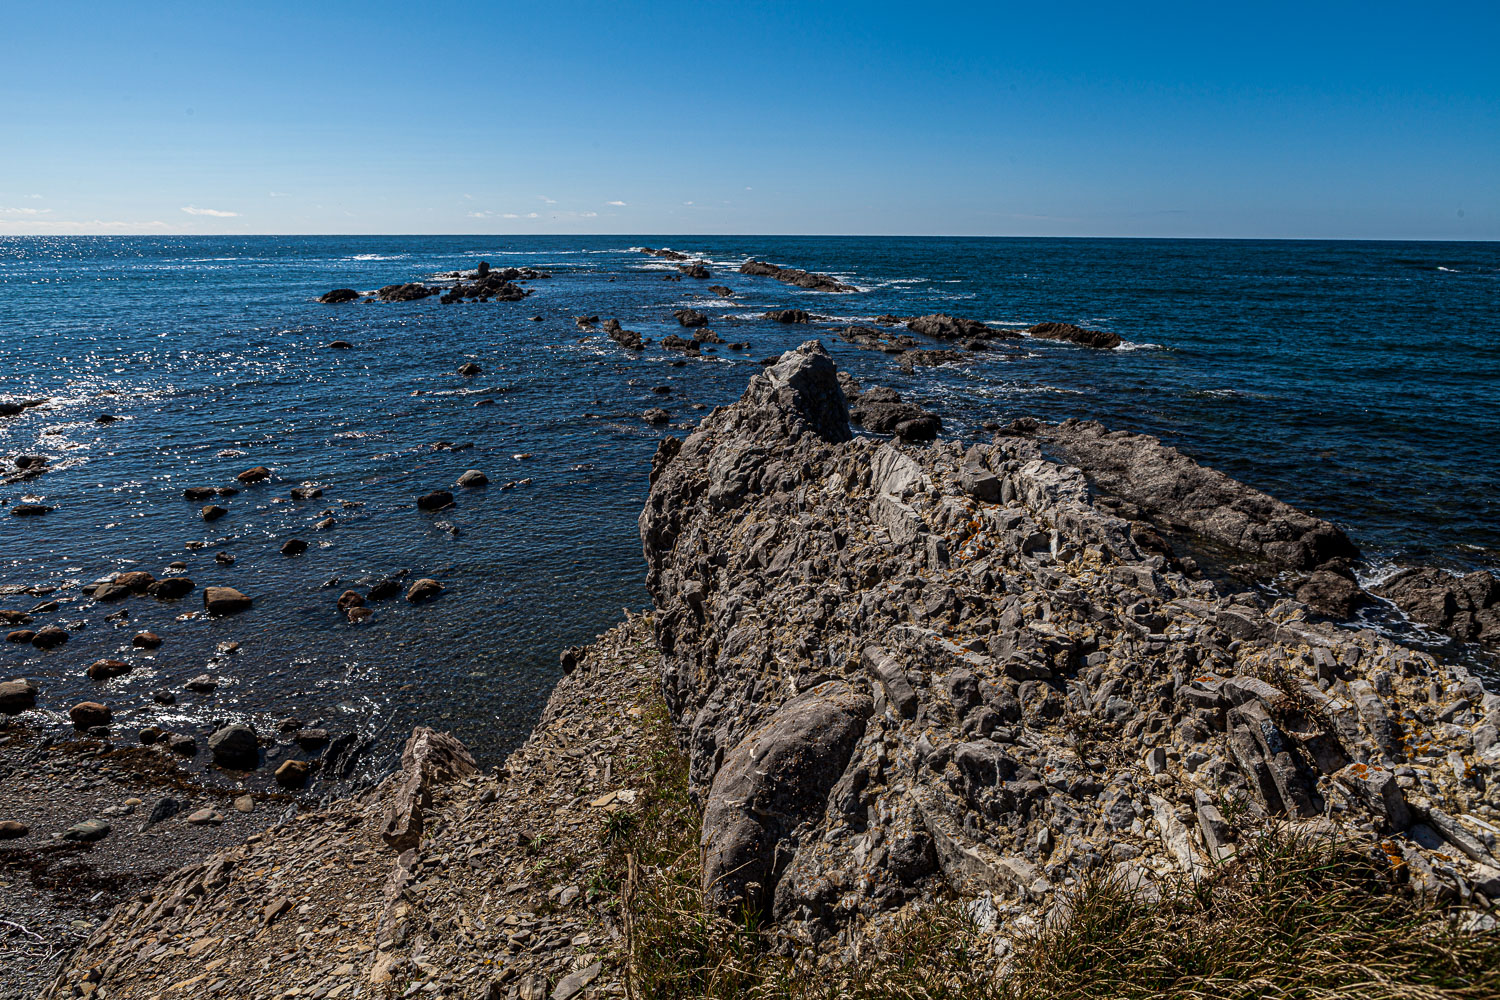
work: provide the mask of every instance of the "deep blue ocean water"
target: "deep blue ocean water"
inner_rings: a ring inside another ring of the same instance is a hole
[[[37,623],[83,624],[60,651],[0,643],[0,675],[39,679],[50,709],[101,694],[128,729],[151,723],[198,733],[225,717],[268,724],[287,716],[376,736],[373,760],[388,759],[414,722],[452,729],[489,761],[526,732],[557,675],[557,650],[586,641],[646,600],[636,523],[657,438],[639,412],[663,404],[680,426],[737,397],[761,360],[821,333],[838,361],[862,379],[892,385],[941,412],[949,435],[978,435],[984,421],[1079,416],[1158,435],[1199,459],[1348,528],[1376,575],[1411,560],[1465,569],[1500,565],[1500,250],[1493,244],[1001,239],[690,237],[0,238],[0,399],[47,398],[49,405],[0,421],[0,455],[47,454],[53,471],[0,489],[4,508],[27,499],[57,507],[43,518],[0,517],[0,586],[63,585]],[[1128,343],[1115,353],[1028,339],[950,366],[903,372],[888,356],[854,349],[825,334],[836,323],[938,310],[1009,326],[1058,319],[1117,331]],[[483,261],[549,271],[522,303],[320,305],[315,297],[334,286],[370,289]],[[198,585],[231,584],[255,598],[252,612],[219,621],[198,617],[198,594],[178,604],[128,600],[129,622],[112,623],[75,588],[114,570],[164,570],[180,558]],[[638,356],[574,327],[573,316],[598,314],[656,339],[677,329],[670,312],[687,304],[705,310],[724,339],[753,345],[687,360],[654,346]],[[433,605],[380,604],[368,624],[346,625],[333,603],[347,585],[402,569],[443,580],[449,592]],[[207,525],[180,495],[184,485],[223,484],[251,465],[271,466],[279,478],[228,500],[229,516]],[[862,290],[845,296],[811,293],[733,271],[750,256],[840,276]],[[437,515],[416,511],[414,497],[452,484],[469,467],[484,470],[493,482]],[[629,249],[666,244],[710,261],[715,281],[667,281],[672,266]],[[98,689],[82,672],[100,656],[130,658],[139,669]],[[832,319],[813,327],[777,325],[752,317],[792,305]],[[213,696],[185,694],[182,682],[204,671],[226,679]],[[129,651],[130,637],[147,627],[167,640],[155,656]],[[288,502],[288,488],[306,481],[325,489],[317,501]],[[299,558],[277,551],[292,536],[313,543]],[[40,599],[13,593],[0,608],[27,611]],[[150,691],[177,690],[176,707],[154,706]],[[722,281],[739,294],[720,300],[704,286]],[[472,380],[454,374],[469,359],[485,370]],[[240,651],[215,659],[215,646],[230,640]],[[213,562],[221,549],[237,556],[232,568]]]

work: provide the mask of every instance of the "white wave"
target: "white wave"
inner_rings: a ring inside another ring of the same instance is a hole
[[[1440,265],[1435,269],[1442,271],[1452,273],[1462,273],[1459,269],[1446,267]]]
[[[409,254],[400,254],[386,255],[368,253],[355,255],[344,259],[367,261],[391,261],[409,258]]]
[[[1114,350],[1123,352],[1127,351],[1146,350],[1165,350],[1164,345],[1152,343],[1139,343],[1127,341],[1122,341]]]

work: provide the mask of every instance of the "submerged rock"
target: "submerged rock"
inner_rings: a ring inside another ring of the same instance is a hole
[[[340,304],[354,301],[360,299],[360,294],[357,290],[349,288],[341,288],[328,291],[319,297],[318,302],[328,304]]]

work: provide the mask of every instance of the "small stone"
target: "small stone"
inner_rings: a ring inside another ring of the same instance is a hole
[[[205,588],[203,597],[205,610],[214,615],[222,615],[240,612],[251,608],[252,600],[234,588],[219,586]]]
[[[107,836],[112,830],[111,824],[101,819],[90,819],[74,825],[66,830],[63,835],[64,840],[79,842],[95,842]]]
[[[225,507],[215,504],[211,504],[203,507],[200,512],[204,521],[213,521],[225,516],[228,512]]]
[[[220,552],[215,555],[215,562],[222,566],[232,566],[236,561],[236,557],[229,553],[225,552]]]
[[[457,373],[466,377],[471,377],[476,376],[482,373],[482,368],[477,364],[472,362],[468,362],[458,366]]]
[[[255,811],[255,801],[253,797],[249,795],[241,795],[233,798],[233,807],[237,812],[244,813],[251,813]]]
[[[458,478],[457,485],[468,488],[479,487],[488,484],[488,477],[481,470],[468,470]]]
[[[103,681],[129,673],[132,668],[130,664],[124,661],[112,659],[101,659],[90,665],[87,670],[87,674],[93,681]]]
[[[276,770],[274,774],[276,781],[285,788],[296,788],[305,785],[311,772],[311,767],[308,762],[294,759],[290,759],[283,762]]]
[[[290,539],[282,545],[280,550],[283,555],[288,556],[295,556],[304,553],[308,547],[308,543],[300,539]]]
[[[189,814],[186,819],[187,823],[197,826],[223,824],[224,816],[210,807],[204,807]]]
[[[271,470],[263,466],[258,466],[244,471],[237,475],[236,479],[242,483],[249,484],[260,482],[271,477]]]
[[[146,631],[137,634],[132,640],[132,645],[134,648],[151,650],[159,648],[163,641],[161,637],[152,632]]]
[[[24,823],[14,820],[0,821],[0,840],[14,839],[26,836],[29,832],[29,827]]]
[[[68,633],[63,629],[53,626],[48,626],[35,632],[30,640],[32,645],[40,649],[49,650],[64,644],[68,641]]]
[[[434,491],[417,499],[418,508],[424,510],[440,510],[454,505],[454,499],[452,493],[447,491]]]
[[[211,675],[205,673],[196,676],[187,681],[184,686],[186,690],[204,694],[213,692],[218,687],[218,680]]]

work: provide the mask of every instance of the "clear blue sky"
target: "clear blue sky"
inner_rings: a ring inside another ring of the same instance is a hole
[[[263,3],[10,3],[0,33],[0,232],[367,233],[832,233],[1500,239],[1500,2],[1231,4],[1016,3],[606,3],[539,0],[522,4]]]

